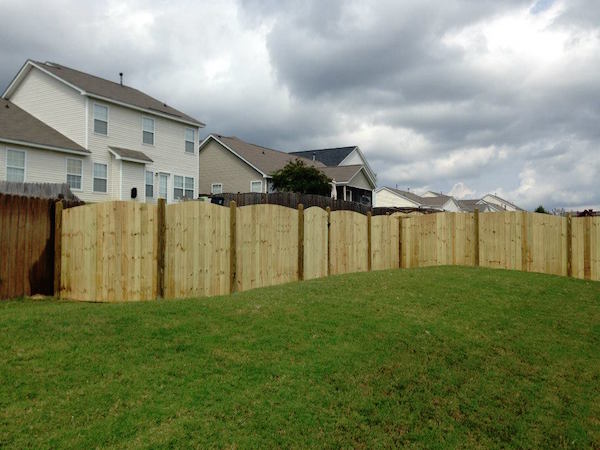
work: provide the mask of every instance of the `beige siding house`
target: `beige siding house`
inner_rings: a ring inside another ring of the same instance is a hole
[[[235,137],[229,137],[215,134],[211,134],[200,144],[199,155],[199,185],[201,194],[237,193],[254,192],[266,193],[272,191],[271,178],[272,173],[282,168],[289,162],[298,159],[302,160],[308,165],[323,168],[323,164],[283,152],[249,143]]]
[[[31,146],[32,138],[25,133],[18,134],[17,125],[0,127],[0,179],[15,181],[68,183],[72,191],[81,199],[94,202],[112,199],[155,202],[159,195],[171,202],[186,197],[195,197],[198,192],[198,141],[199,129],[204,126],[201,122],[134,88],[107,80],[54,63],[44,63],[28,60],[1,97],[3,101],[37,121],[36,126],[46,126],[72,144],[57,146]],[[10,167],[13,162],[21,163],[23,154],[16,149],[25,150],[24,166],[22,171]],[[11,133],[20,136],[17,143],[9,139]]]

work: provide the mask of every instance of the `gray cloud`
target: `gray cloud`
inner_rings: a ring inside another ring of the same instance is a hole
[[[125,72],[126,82],[157,96],[208,123],[208,130],[231,134],[265,145],[291,150],[332,145],[360,145],[374,165],[381,184],[448,191],[458,184],[462,192],[498,192],[525,206],[600,207],[600,190],[596,187],[600,166],[600,83],[600,5],[591,0],[483,1],[455,0],[441,1],[313,1],[231,0],[215,5],[208,2],[97,2],[92,4],[64,0],[60,5],[29,1],[4,1],[3,13],[12,19],[0,29],[1,51],[0,85],[6,86],[27,57],[56,61],[115,80],[119,71]]]

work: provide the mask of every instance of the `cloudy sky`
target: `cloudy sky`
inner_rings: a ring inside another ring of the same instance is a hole
[[[3,24],[0,28],[0,88],[4,89],[27,58],[57,62],[117,81],[119,71],[125,72],[125,81],[207,123],[205,131],[237,136],[254,143],[289,151],[334,146],[359,145],[378,174],[378,184],[406,189],[451,192],[460,197],[475,197],[492,191],[525,207],[600,208],[600,3],[596,0],[413,0],[338,0],[158,1],[62,1],[0,0]]]

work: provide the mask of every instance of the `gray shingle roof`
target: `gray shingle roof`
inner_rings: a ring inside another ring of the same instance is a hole
[[[423,200],[423,198],[416,194],[412,192],[400,190],[393,188],[388,187],[387,189],[400,195],[418,204],[422,204]]]
[[[321,167],[320,170],[337,183],[346,183],[350,181],[363,167],[362,165],[349,165],[347,166]]]
[[[315,159],[321,162],[327,166],[338,166],[357,146],[349,146],[347,147],[341,147],[324,149],[320,149],[300,151],[289,153],[312,160],[314,155]]]
[[[199,126],[204,126],[204,124],[180,111],[136,89],[67,67],[56,63],[31,61],[65,81],[81,89],[90,94],[96,95],[152,111],[164,114],[193,123]]]
[[[4,99],[0,99],[0,139],[15,141],[55,148],[59,150],[63,150],[74,151],[82,153],[91,153],[84,148],[60,133],[9,101]]]
[[[230,137],[214,134],[213,137],[220,141],[253,166],[266,175],[270,175],[283,167],[289,162],[298,159],[302,160],[307,165],[321,168],[325,166],[318,161],[314,161],[303,158],[299,156],[268,148],[246,142],[236,137]]]
[[[140,151],[122,148],[121,147],[109,146],[110,149],[117,155],[124,160],[132,160],[137,161],[154,162],[147,155]]]

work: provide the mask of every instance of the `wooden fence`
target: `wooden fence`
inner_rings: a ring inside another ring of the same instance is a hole
[[[160,297],[175,298],[219,295],[293,281],[361,271],[441,265],[463,265],[514,269],[600,280],[600,217],[570,218],[523,212],[486,213],[445,213],[410,216],[399,214],[372,217],[351,211],[332,211],[314,207],[293,209],[276,205],[261,205],[224,207],[204,202],[186,202],[167,206],[161,201],[157,206],[132,202],[115,202],[83,206],[62,211],[60,297],[91,301],[134,301]]]
[[[55,200],[28,197],[24,196],[0,194],[0,299],[27,296],[37,294],[50,295],[54,293],[55,237]],[[71,202],[63,201],[60,206],[65,208],[80,205],[82,202]]]

